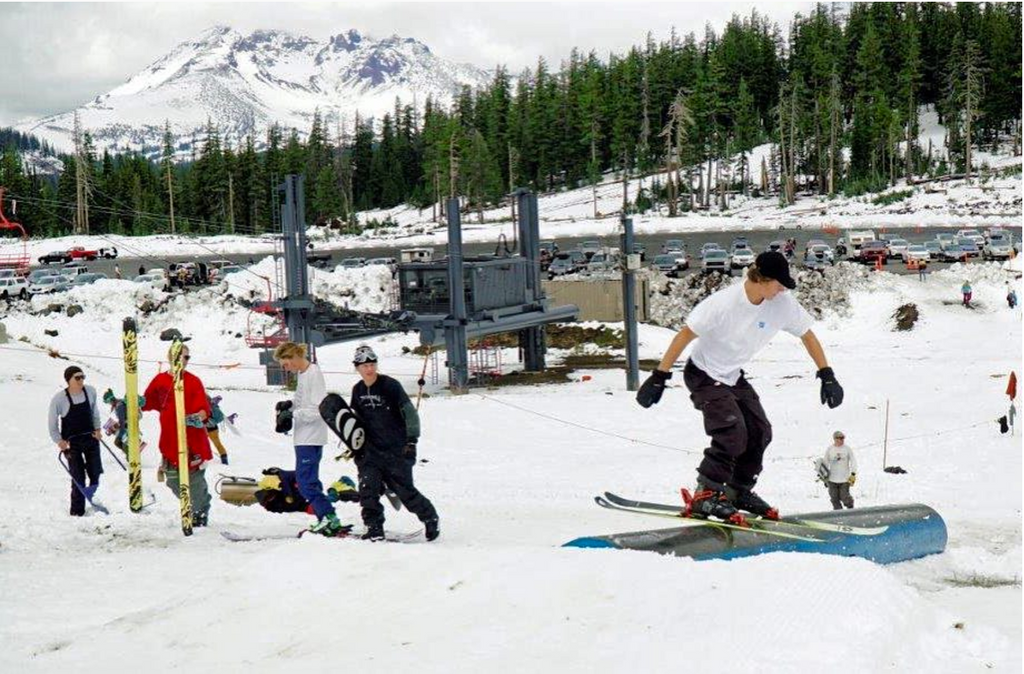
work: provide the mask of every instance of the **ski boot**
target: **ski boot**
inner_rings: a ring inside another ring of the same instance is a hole
[[[424,522],[425,530],[425,536],[427,541],[433,541],[438,538],[440,533],[439,528],[439,523],[437,517]]]
[[[206,527],[208,524],[208,512],[204,512],[198,513],[194,512],[192,517],[192,521],[193,527]]]
[[[385,533],[382,525],[378,524],[376,525],[372,525],[368,527],[366,532],[361,536],[361,540],[376,542],[385,540]]]
[[[686,517],[691,517],[701,519],[707,519],[711,517],[733,524],[741,526],[746,524],[744,517],[729,500],[725,493],[724,486],[711,484],[699,479],[693,495],[683,487],[681,491],[685,506],[682,514]]]
[[[765,501],[750,488],[737,487],[727,486],[725,492],[727,497],[737,509],[771,520],[780,520],[779,511]]]
[[[341,535],[345,532],[345,528],[338,519],[335,513],[331,512],[326,515],[315,524],[308,529],[310,533],[319,534],[328,537],[332,537]]]

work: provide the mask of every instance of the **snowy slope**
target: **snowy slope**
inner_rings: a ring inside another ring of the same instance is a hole
[[[273,122],[307,135],[314,111],[319,110],[332,134],[343,117],[350,128],[356,115],[379,116],[393,110],[396,97],[408,104],[431,97],[445,104],[465,85],[476,86],[486,81],[487,73],[471,66],[449,62],[437,57],[421,42],[395,35],[377,40],[352,30],[331,37],[325,43],[279,30],[258,30],[246,36],[226,26],[216,26],[181,44],[119,86],[72,111],[17,124],[15,128],[44,139],[60,150],[71,150],[74,113],[78,111],[83,128],[90,132],[98,149],[137,149],[151,154],[161,147],[165,120],[169,120],[180,151],[186,150],[194,132],[201,133],[209,119],[236,148],[250,131],[260,137]]]
[[[435,544],[371,545],[353,541],[297,540],[227,543],[217,531],[289,532],[309,519],[214,503],[210,528],[183,539],[172,494],[152,479],[157,460],[153,448],[143,454],[144,483],[160,500],[142,516],[127,513],[125,476],[108,458],[101,495],[114,514],[67,518],[67,486],[44,430],[45,408],[69,362],[82,364],[94,386],[122,390],[117,328],[142,298],[118,282],[76,297],[86,311],[75,317],[32,317],[17,309],[2,318],[13,340],[0,348],[0,454],[5,462],[0,492],[0,574],[6,582],[0,609],[0,672],[171,670],[245,672],[336,666],[367,671],[621,672],[718,669],[740,672],[810,672],[835,663],[847,671],[952,672],[1021,670],[1021,436],[1000,436],[992,419],[1006,412],[1005,375],[1021,363],[1021,314],[1004,308],[1006,273],[996,265],[972,265],[935,273],[927,283],[881,273],[852,293],[850,316],[829,315],[815,326],[848,397],[834,412],[820,406],[812,365],[797,341],[781,335],[747,369],[775,427],[759,491],[791,513],[828,509],[827,495],[813,477],[812,458],[823,452],[834,428],[843,428],[862,466],[854,493],[859,506],[920,501],[936,508],[949,524],[950,548],[942,555],[884,568],[856,559],[784,554],[704,564],[643,553],[558,548],[572,537],[664,525],[596,508],[590,497],[604,488],[666,501],[692,481],[704,440],[700,418],[677,381],[659,406],[645,411],[633,402],[620,370],[593,371],[588,382],[482,391],[455,398],[430,383],[421,407],[424,432],[417,481],[442,514],[442,538]],[[140,378],[143,384],[156,372],[167,345],[155,339],[160,328],[175,326],[191,336],[192,368],[239,418],[240,435],[224,433],[232,465],[208,467],[210,481],[219,473],[254,475],[267,466],[292,467],[290,440],[273,434],[270,410],[286,393],[265,386],[256,355],[229,334],[245,322],[208,291],[179,300],[142,321]],[[383,366],[413,392],[423,360],[401,352],[417,343],[414,335],[373,339]],[[329,387],[346,392],[355,379],[348,361],[354,345],[337,345],[319,350]],[[669,330],[641,326],[641,357],[659,357],[673,335]],[[904,302],[916,302],[923,317],[912,332],[892,332],[891,313]],[[358,275],[332,279],[332,291],[374,295],[379,281]],[[885,400],[891,403],[888,462],[908,469],[904,476],[881,472]],[[973,275],[977,311],[956,306],[963,275]],[[419,526],[407,513],[388,512],[388,527],[402,531]],[[355,468],[324,458],[321,473],[328,481]],[[83,355],[56,360],[20,338],[38,345]],[[155,443],[156,420],[146,417],[142,431]],[[354,506],[340,505],[342,519],[358,521]]]

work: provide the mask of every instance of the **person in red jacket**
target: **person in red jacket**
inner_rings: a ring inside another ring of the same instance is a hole
[[[189,460],[188,472],[193,513],[193,527],[207,526],[211,499],[206,479],[204,465],[213,458],[204,422],[212,413],[203,383],[198,377],[183,369],[182,375],[184,383],[184,409],[186,420],[186,438]],[[179,486],[179,462],[174,381],[171,372],[161,372],[155,376],[146,389],[143,411],[159,411],[161,428],[159,446],[162,457],[161,469],[166,476],[166,483],[177,498]],[[182,357],[186,368],[190,357],[188,347],[183,347]]]

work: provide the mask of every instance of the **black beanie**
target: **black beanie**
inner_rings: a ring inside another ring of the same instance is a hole
[[[83,372],[81,368],[73,365],[66,368],[64,372],[64,379],[67,384],[75,374]]]

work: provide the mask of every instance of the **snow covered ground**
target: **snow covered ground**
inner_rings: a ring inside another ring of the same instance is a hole
[[[696,562],[648,553],[560,548],[573,537],[665,526],[593,506],[592,496],[606,489],[653,500],[672,501],[681,486],[691,486],[704,441],[701,421],[677,378],[660,405],[646,411],[635,404],[620,370],[577,372],[572,383],[483,390],[456,397],[429,383],[421,409],[423,428],[417,482],[441,513],[442,537],[436,543],[380,544],[315,538],[228,543],[219,531],[288,533],[310,522],[305,514],[276,515],[214,501],[210,527],[182,538],[174,495],[155,481],[156,447],[143,452],[143,484],[158,500],[140,516],[128,513],[126,476],[107,456],[101,497],[113,514],[67,517],[68,484],[45,432],[45,410],[67,364],[80,364],[96,389],[122,391],[119,322],[146,298],[157,303],[164,295],[112,280],[73,291],[83,314],[35,316],[16,308],[1,318],[12,340],[0,346],[0,579],[0,672],[224,671],[267,672],[311,667],[365,671],[626,672],[714,668],[740,672],[810,672],[834,663],[848,671],[974,672],[1021,669],[1021,435],[1000,435],[994,419],[1006,412],[1006,375],[1021,366],[1021,312],[1005,308],[1005,282],[1014,275],[996,265],[974,265],[934,273],[926,283],[880,272],[853,291],[848,316],[828,315],[815,326],[847,395],[836,411],[820,406],[812,364],[797,341],[780,334],[748,370],[775,428],[758,491],[790,513],[828,510],[827,493],[814,479],[812,461],[841,427],[862,465],[853,493],[859,506],[919,502],[936,507],[949,525],[949,547],[943,555],[881,568],[863,560],[789,553],[723,562]],[[158,331],[172,326],[191,336],[192,369],[238,418],[239,435],[222,431],[232,465],[208,465],[211,486],[218,474],[256,476],[267,466],[293,467],[291,441],[272,432],[272,405],[289,394],[266,385],[256,354],[241,342],[248,314],[224,302],[218,288],[171,299],[164,310],[140,317],[140,385],[146,385],[166,356]],[[417,344],[414,334],[372,339],[383,366],[413,393],[423,359],[402,351]],[[358,295],[363,309],[384,308],[388,296],[370,270],[319,280],[326,292]],[[318,354],[331,388],[347,393],[353,381],[350,344],[322,348]],[[658,358],[674,334],[669,329],[641,326],[641,358]],[[911,332],[893,332],[892,313],[906,302],[916,302],[922,317]],[[885,402],[891,404],[888,463],[906,468],[905,476],[881,472]],[[388,511],[388,527],[398,532],[419,528],[412,515]],[[325,456],[320,473],[329,481],[356,470]],[[976,311],[957,306],[965,273],[974,284]],[[155,445],[157,420],[146,415],[142,432]],[[341,518],[358,522],[356,506],[339,504]]]

